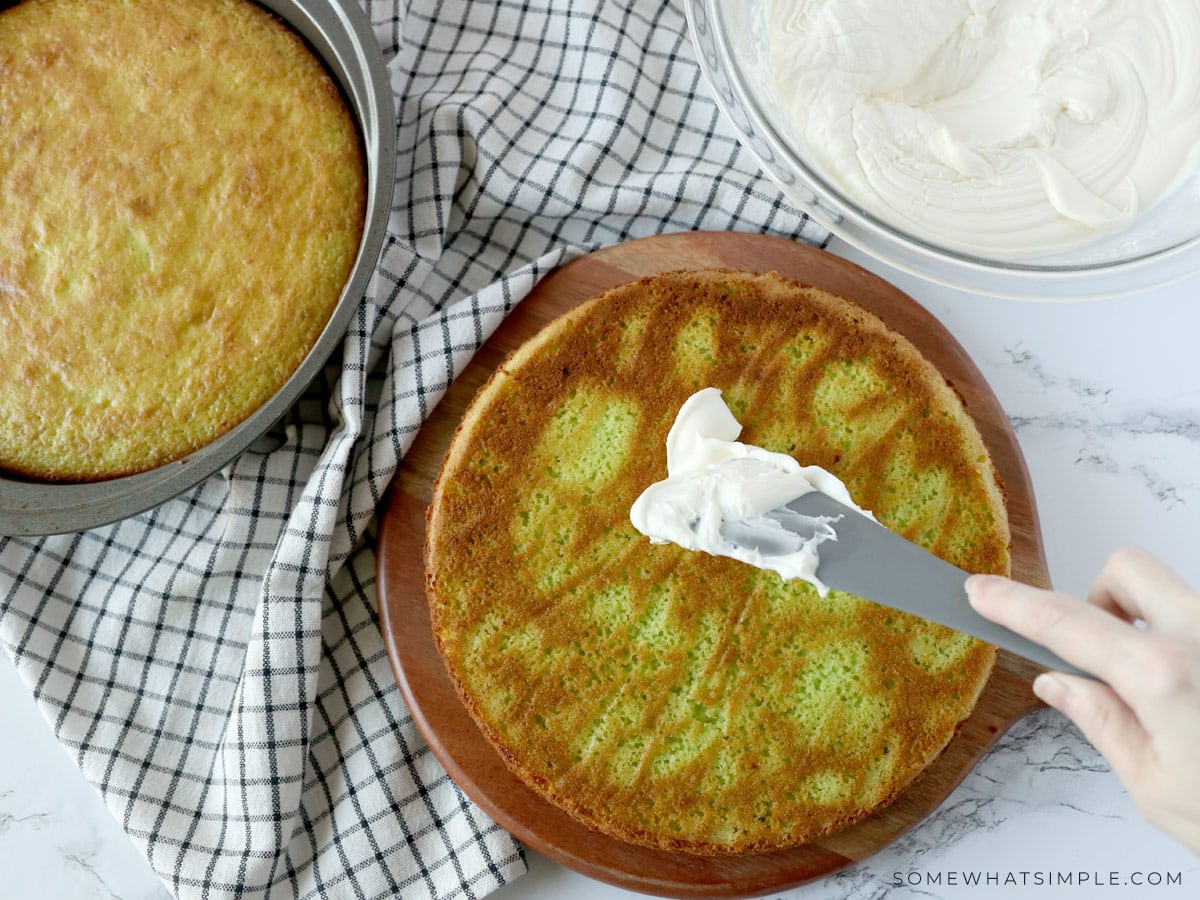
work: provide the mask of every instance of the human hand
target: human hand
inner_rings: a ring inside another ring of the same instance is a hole
[[[1200,854],[1200,660],[1200,596],[1162,562],[1143,550],[1127,549],[1116,552],[1104,566],[1086,601],[1058,592],[1037,589],[999,576],[977,575],[966,580],[969,602],[980,614],[1050,648],[1063,659],[1098,677],[1099,681],[1054,671],[1035,678],[1033,690],[1045,703],[1070,717],[1110,764],[1144,818]]]

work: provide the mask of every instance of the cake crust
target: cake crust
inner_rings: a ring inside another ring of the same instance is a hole
[[[270,13],[244,0],[27,0],[0,13],[0,253],[0,470],[54,481],[103,479],[142,471],[185,456],[234,427],[278,390],[302,361],[327,323],[357,256],[364,216],[365,167],[356,126],[329,74],[300,38]]]
[[[632,843],[704,855],[759,852],[807,843],[857,821],[895,799],[943,749],[974,706],[995,662],[993,647],[836,591],[822,600],[810,586],[724,559],[650,543],[630,525],[627,511],[639,492],[665,474],[664,438],[683,400],[700,387],[717,386],[744,428],[741,439],[831,470],[880,520],[967,570],[1007,573],[1010,539],[1001,490],[986,450],[952,386],[900,335],[845,299],[771,275],[707,271],[668,273],[614,289],[554,321],[512,355],[480,390],[451,441],[429,505],[425,561],[434,636],[459,697],[511,769],[536,792],[590,827]]]

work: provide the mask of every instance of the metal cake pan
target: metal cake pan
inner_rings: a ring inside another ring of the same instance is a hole
[[[364,229],[355,264],[328,323],[305,359],[279,391],[235,428],[185,458],[139,474],[91,483],[46,483],[0,477],[0,535],[44,535],[80,531],[114,522],[147,510],[191,488],[226,465],[268,429],[296,402],[343,338],[352,317],[365,292],[381,253],[394,184],[395,160],[395,114],[387,69],[365,13],[355,0],[343,4],[337,0],[258,0],[259,4],[277,14],[308,42],[338,83],[359,126],[367,168],[367,187]]]

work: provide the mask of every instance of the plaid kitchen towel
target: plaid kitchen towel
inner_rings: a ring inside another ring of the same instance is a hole
[[[670,0],[480,0],[476,2],[369,0],[364,4],[389,65],[398,111],[398,173],[383,260],[339,353],[285,420],[220,474],[144,515],[86,533],[0,542],[0,637],[54,731],[157,872],[178,897],[481,897],[525,870],[520,848],[458,791],[424,745],[398,694],[379,633],[375,597],[373,520],[382,493],[417,429],[457,373],[513,306],[551,268],[592,248],[654,233],[694,229],[765,230],[819,242],[825,233],[784,203],[723,124],[697,69],[680,9]]]

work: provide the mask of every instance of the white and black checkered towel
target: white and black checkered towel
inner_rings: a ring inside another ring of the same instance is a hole
[[[722,122],[697,69],[681,10],[670,0],[415,2],[368,0],[365,4],[390,68],[399,121],[397,191],[382,263],[340,352],[294,410],[261,442],[204,484],[144,515],[90,532],[35,540],[11,538],[0,541],[0,637],[58,737],[167,885],[180,897],[479,897],[524,871],[517,844],[460,794],[422,742],[398,694],[379,633],[375,599],[373,517],[385,487],[420,424],[473,352],[544,273],[580,252],[631,238],[688,229],[766,230],[814,241],[825,236],[773,190]]]

